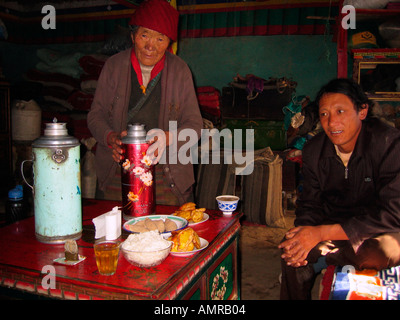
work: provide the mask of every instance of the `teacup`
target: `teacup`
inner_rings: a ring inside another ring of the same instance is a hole
[[[216,198],[219,208],[223,213],[224,214],[232,214],[237,208],[239,197],[232,195],[221,195],[217,197]]]

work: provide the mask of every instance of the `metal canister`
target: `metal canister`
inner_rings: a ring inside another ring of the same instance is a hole
[[[151,159],[146,154],[149,144],[146,140],[146,136],[145,125],[141,124],[128,125],[127,136],[122,138],[122,146],[124,158],[121,162],[122,203],[123,207],[122,210],[124,219],[128,220],[134,217],[149,215],[155,213],[155,197],[154,174],[154,167],[151,163]]]
[[[66,127],[66,123],[59,123],[54,120],[53,123],[47,123],[44,132],[44,136],[37,139],[32,143],[33,163],[33,171],[34,183],[33,190],[35,225],[35,232],[37,240],[44,243],[63,243],[68,240],[76,240],[80,238],[82,233],[82,213],[81,190],[80,157],[80,145],[78,139],[69,135]]]

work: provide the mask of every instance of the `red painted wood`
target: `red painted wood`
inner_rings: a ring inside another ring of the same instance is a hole
[[[32,291],[32,282],[35,287],[35,293],[41,293],[63,298],[72,299],[75,293],[77,298],[89,298],[166,299],[175,298],[183,289],[190,280],[204,268],[205,264],[219,254],[222,246],[232,237],[236,236],[240,227],[239,220],[241,214],[237,213],[231,216],[224,216],[221,212],[213,210],[206,210],[211,219],[192,228],[203,238],[210,242],[208,248],[190,257],[178,257],[169,255],[160,266],[149,268],[140,268],[133,266],[127,262],[121,252],[119,260],[117,271],[113,276],[103,276],[98,273],[93,250],[94,232],[92,218],[111,210],[115,206],[119,206],[120,202],[91,200],[83,200],[83,237],[77,241],[80,255],[86,256],[85,260],[74,266],[68,266],[56,264],[52,260],[64,256],[64,244],[43,244],[35,239],[34,218],[29,218],[4,227],[0,229],[0,285],[17,288],[24,290]],[[47,265],[54,266],[56,274],[56,290],[46,290],[41,286],[42,279],[46,274],[42,274],[42,268]],[[157,206],[156,214],[171,214],[177,207],[165,206]],[[88,238],[86,230],[92,230],[93,235]]]

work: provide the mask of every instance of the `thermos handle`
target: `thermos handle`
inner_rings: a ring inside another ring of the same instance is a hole
[[[22,161],[20,170],[21,170],[22,177],[25,183],[33,190],[33,186],[30,185],[25,178],[24,173],[23,167],[25,162],[30,161],[34,161],[32,160],[26,160]]]

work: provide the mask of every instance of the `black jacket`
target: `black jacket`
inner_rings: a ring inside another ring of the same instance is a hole
[[[400,130],[388,126],[376,119],[364,120],[364,123],[346,169],[336,152],[334,146],[324,132],[317,135],[306,144],[303,150],[303,164],[302,171],[304,179],[303,189],[299,198],[297,205],[295,225],[316,225],[340,223],[355,250],[360,246],[365,239],[384,233],[400,232]]]

